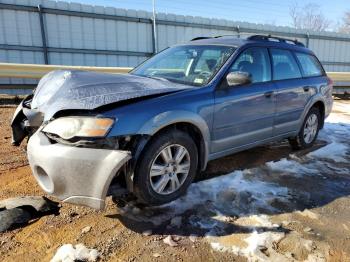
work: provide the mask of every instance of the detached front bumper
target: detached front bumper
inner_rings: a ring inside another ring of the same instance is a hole
[[[30,137],[28,144],[27,152],[29,162],[34,176],[43,190],[49,194],[54,196],[63,201],[75,204],[88,206],[97,209],[103,209],[105,205],[105,200],[110,183],[117,173],[120,168],[131,158],[130,152],[126,151],[72,147],[72,146],[63,145],[58,143],[52,144],[46,136],[39,130]]]

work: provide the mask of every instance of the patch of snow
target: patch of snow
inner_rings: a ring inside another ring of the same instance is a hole
[[[99,256],[99,252],[95,249],[89,249],[82,244],[77,244],[74,248],[72,244],[64,244],[64,245],[60,247],[57,251],[55,255],[50,261],[53,262],[66,262],[83,261],[87,261],[92,262],[97,261],[97,260]]]
[[[312,240],[304,240],[304,244],[303,245],[307,251],[312,251],[313,247],[314,244]]]
[[[158,258],[162,256],[158,253],[154,253],[153,256],[153,257]]]
[[[349,174],[349,170],[346,168],[340,168],[336,166],[333,165],[333,164],[325,162],[324,165],[325,163],[326,167],[338,174],[343,175],[347,175]]]
[[[283,158],[280,160],[275,162],[273,161],[267,162],[266,165],[269,168],[274,171],[278,171],[282,172],[293,173],[296,175],[317,175],[319,174],[319,170],[314,166],[308,167],[308,165],[304,164],[302,164],[294,160],[289,160],[285,158]]]
[[[251,235],[244,240],[248,245],[248,247],[242,251],[246,254],[246,256],[253,258],[257,256],[266,258],[266,255],[263,255],[260,249],[263,247],[266,248],[272,248],[273,243],[277,243],[279,241],[283,238],[285,234],[282,232],[267,232],[259,233],[255,230]]]
[[[84,227],[81,231],[82,234],[85,234],[91,231],[92,227],[91,226],[88,226]]]
[[[193,208],[193,206],[200,204],[206,204],[209,208],[211,202],[211,208],[218,214],[226,214],[229,210],[228,215],[237,213],[244,214],[248,214],[253,212],[260,208],[264,208],[274,210],[274,209],[270,204],[273,199],[279,198],[283,199],[288,198],[288,189],[284,187],[281,187],[276,184],[257,180],[250,180],[244,175],[244,171],[235,171],[230,174],[199,182],[191,185],[188,192],[185,196],[166,205],[165,206],[174,210],[178,213],[182,213],[186,210]]]
[[[324,159],[328,159],[332,160],[336,162],[343,162],[345,163],[349,161],[344,158],[345,156],[346,158],[349,147],[345,145],[346,144],[335,142],[333,142],[319,149],[308,154],[306,156],[313,157]]]
[[[192,233],[189,237],[190,241],[194,243],[195,242],[197,241],[198,237],[197,235],[193,234]]]
[[[207,214],[201,214],[198,221],[195,216],[192,222],[205,229],[209,229],[216,225],[215,215],[233,216],[237,214],[244,215],[248,215],[256,212],[261,209],[272,211],[276,209],[270,204],[277,199],[282,202],[288,201],[289,197],[287,188],[279,186],[276,184],[254,179],[248,179],[244,171],[235,171],[227,175],[191,184],[186,195],[170,203],[157,207],[146,207],[137,216],[132,213],[133,207],[128,205],[120,210],[126,215],[138,221],[152,222],[155,225],[159,225],[183,213],[188,210],[195,209],[196,206],[200,206],[207,210]],[[211,220],[208,216],[212,217]]]
[[[168,236],[164,239],[163,240],[164,243],[172,247],[174,247],[178,246],[178,243],[173,240],[172,236],[168,235],[170,236]]]
[[[147,236],[153,235],[152,234],[152,230],[146,230],[142,232],[142,235]]]
[[[231,252],[238,255],[242,255],[240,253],[240,251],[239,247],[233,246],[228,247],[224,246],[221,244],[217,242],[211,242],[210,244],[212,248],[213,249],[220,252]]]
[[[261,251],[269,249],[269,253],[275,253],[273,250],[273,245],[281,240],[285,235],[285,233],[278,231],[279,226],[272,223],[267,215],[253,215],[251,216],[243,217],[239,218],[235,221],[235,225],[246,228],[251,230],[251,232],[240,234],[237,238],[237,233],[222,237],[213,235],[206,237],[213,249],[220,252],[230,252],[238,256],[244,256],[250,261],[268,261],[270,258]],[[264,230],[260,229],[264,228]],[[278,256],[276,252],[276,256]]]
[[[335,162],[341,162],[346,163],[350,160],[345,159],[350,156],[350,150],[349,146],[347,142],[349,138],[350,130],[350,119],[349,115],[350,109],[350,105],[345,105],[347,106],[341,109],[349,111],[343,111],[345,114],[333,113],[327,118],[323,129],[319,133],[319,138],[327,141],[329,144],[319,149],[308,154],[307,156],[313,158],[325,159],[332,160]]]
[[[219,242],[211,242],[210,244],[213,249],[220,252],[230,252],[238,256],[242,256],[246,257],[248,261],[271,261],[271,257],[269,257],[262,252],[263,249],[269,250],[274,253],[272,250],[274,244],[280,241],[286,235],[282,232],[265,232],[259,233],[255,231],[248,236],[244,240],[245,244],[246,242],[246,247],[243,248],[238,246],[232,245],[226,245]],[[276,261],[281,261],[280,259],[276,259]]]

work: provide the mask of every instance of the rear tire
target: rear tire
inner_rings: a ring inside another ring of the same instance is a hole
[[[293,137],[288,139],[291,146],[294,150],[303,149],[311,147],[314,143],[317,138],[321,125],[322,121],[321,119],[321,115],[318,108],[314,107],[310,109],[303,122],[301,129],[296,137]]]
[[[190,136],[182,131],[176,130],[169,130],[153,138],[146,147],[141,156],[135,169],[134,186],[134,192],[139,202],[152,205],[160,205],[174,200],[184,194],[196,175],[198,162],[198,151],[195,143]]]

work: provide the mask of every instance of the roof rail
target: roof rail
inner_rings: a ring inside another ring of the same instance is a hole
[[[212,39],[224,37],[238,37],[235,35],[219,35],[215,36],[211,36],[213,37],[207,36],[209,37],[204,36],[200,37],[196,37],[190,40],[191,41],[193,41],[205,39]]]
[[[202,36],[200,37],[196,37],[190,40],[191,41],[195,41],[205,39],[210,39],[214,37],[208,37]]]
[[[289,39],[285,38],[277,37],[269,35],[252,35],[247,38],[247,40],[270,41],[270,39],[273,39],[283,43],[291,43],[295,45],[305,47],[305,45],[297,40],[298,39],[292,40],[294,39]]]
[[[227,34],[223,35],[219,35],[215,36],[215,38],[230,37],[238,38],[238,35],[230,34]]]

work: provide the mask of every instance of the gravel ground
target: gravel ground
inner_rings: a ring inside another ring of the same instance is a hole
[[[166,206],[157,208],[139,208],[132,203],[123,208],[117,208],[109,197],[105,211],[97,212],[88,208],[63,204],[58,215],[48,215],[32,221],[27,225],[5,233],[0,234],[0,256],[3,261],[49,261],[63,244],[83,244],[87,247],[96,249],[100,254],[99,261],[280,261],[350,261],[350,158],[349,153],[350,143],[348,137],[350,133],[350,101],[337,100],[331,118],[341,119],[339,124],[329,123],[321,133],[320,138],[312,150],[292,152],[287,142],[260,147],[211,162],[206,170],[191,187],[186,196]],[[9,123],[16,107],[0,105],[0,199],[18,196],[33,195],[44,195],[32,177],[25,155],[25,145],[13,148],[10,144],[11,138]]]

